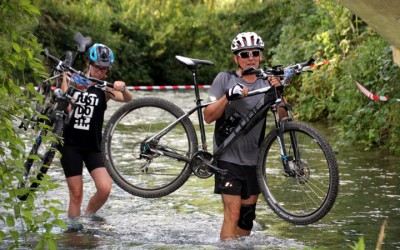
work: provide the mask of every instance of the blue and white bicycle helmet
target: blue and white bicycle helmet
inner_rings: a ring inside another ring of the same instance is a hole
[[[235,54],[242,50],[249,49],[257,49],[264,50],[264,43],[261,37],[259,36],[254,32],[245,32],[238,34],[233,40],[231,45],[231,49],[234,54]]]
[[[89,48],[89,57],[90,61],[99,66],[110,67],[111,67],[114,61],[114,56],[113,52],[110,48],[105,45],[99,43],[95,43],[94,45]]]

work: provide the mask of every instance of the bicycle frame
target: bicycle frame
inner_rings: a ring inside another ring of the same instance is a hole
[[[237,138],[244,133],[252,129],[252,127],[262,120],[262,118],[266,116],[269,109],[272,109],[273,105],[281,102],[282,100],[280,96],[274,87],[269,86],[249,92],[248,96],[263,94],[265,95],[250,112],[245,116],[225,140],[221,144],[218,148],[214,150],[213,159],[211,163],[214,163]],[[193,113],[197,112],[201,138],[201,143],[199,146],[198,151],[208,152],[207,149],[206,136],[202,110],[208,106],[215,102],[215,101],[202,104],[202,100],[200,97],[196,73],[198,68],[192,66],[191,69],[193,77],[196,100],[196,106],[190,110],[163,129],[149,138],[145,142],[148,146],[153,141],[157,141],[171,130],[184,119],[190,117]],[[283,140],[284,121],[278,122],[276,111],[273,110],[275,120],[275,124],[278,134],[278,139],[281,151],[281,156],[286,173],[291,173],[290,168],[288,165],[288,157],[286,157],[286,151]],[[163,155],[190,163],[192,158],[181,155],[174,152],[161,149],[154,149],[149,146],[148,147],[151,152]],[[223,171],[212,164],[207,164],[210,167],[218,172],[222,172]],[[291,135],[293,143],[295,141],[295,137]]]

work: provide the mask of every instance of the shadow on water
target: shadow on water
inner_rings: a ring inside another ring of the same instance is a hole
[[[114,184],[111,196],[108,201],[98,214],[105,221],[95,221],[84,217],[79,219],[84,228],[77,232],[67,232],[60,230],[59,249],[308,249],[312,248],[325,249],[350,249],[362,235],[365,240],[366,250],[375,248],[381,224],[386,218],[388,222],[384,242],[383,249],[400,249],[400,171],[398,163],[400,158],[377,152],[358,152],[350,148],[340,149],[337,155],[340,171],[340,188],[338,198],[331,212],[319,222],[306,226],[298,226],[290,224],[277,217],[261,199],[257,207],[257,224],[252,235],[232,243],[220,243],[219,232],[222,221],[222,206],[219,195],[213,194],[213,179],[200,179],[193,175],[185,185],[171,195],[155,199],[146,199],[132,196]],[[68,202],[68,193],[62,171],[58,161],[49,173],[53,181],[61,184],[58,189],[38,196],[59,199],[63,204],[62,209],[66,209]],[[179,105],[187,104],[192,105],[192,93],[177,91],[175,92],[134,92],[135,96],[157,96],[171,100]],[[84,206],[95,189],[89,176],[85,171],[84,178]],[[335,140],[334,129],[320,124],[314,124],[328,139],[333,144]],[[109,116],[118,107],[111,102],[107,111]],[[201,95],[205,98],[207,92],[203,91]],[[211,133],[207,138],[210,144]]]

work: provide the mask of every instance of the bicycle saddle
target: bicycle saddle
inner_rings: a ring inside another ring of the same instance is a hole
[[[184,64],[190,68],[196,67],[198,65],[213,65],[213,62],[206,60],[195,59],[182,56],[176,55],[175,57],[180,63]]]

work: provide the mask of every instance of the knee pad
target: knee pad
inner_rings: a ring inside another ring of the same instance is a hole
[[[242,229],[247,230],[251,230],[253,226],[253,221],[256,217],[256,212],[255,214],[256,208],[256,204],[242,204],[241,206],[239,219],[238,224],[238,226]]]

